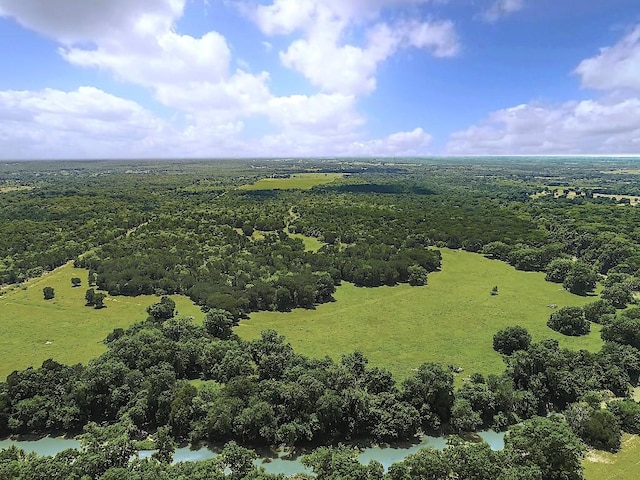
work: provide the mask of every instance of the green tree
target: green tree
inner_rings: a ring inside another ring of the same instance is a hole
[[[598,280],[598,276],[594,269],[585,263],[580,261],[575,261],[566,276],[563,282],[563,287],[573,293],[579,295],[585,295],[595,289]]]
[[[159,322],[162,322],[171,318],[175,317],[175,303],[170,297],[166,296],[161,296],[160,302],[153,304],[147,308],[147,312],[152,320]]]
[[[634,302],[633,294],[627,286],[623,284],[617,283],[603,289],[601,293],[601,297],[612,304],[615,308],[620,309],[626,308],[627,304]]]
[[[423,267],[419,265],[411,265],[407,268],[408,276],[408,283],[412,286],[423,286],[427,284],[427,270]]]
[[[574,262],[570,259],[562,258],[558,258],[551,261],[548,265],[546,269],[546,273],[545,280],[550,282],[559,283],[563,283],[565,279],[571,270],[573,266]]]
[[[93,304],[95,309],[101,309],[105,307],[104,301],[107,295],[101,292],[99,292],[95,294],[93,298]]]
[[[71,280],[72,287],[77,287],[81,286],[82,280],[78,277],[72,277]]]
[[[585,448],[580,440],[572,431],[562,416],[555,415],[548,417],[536,417],[513,427],[505,438],[505,453],[514,465],[539,467],[543,480],[583,480],[582,460],[585,453]]]
[[[232,328],[234,324],[234,320],[232,314],[226,310],[218,309],[211,309],[206,315],[204,321],[204,326],[208,333],[214,337],[224,340],[230,339],[233,334]]]
[[[517,350],[526,350],[531,343],[532,338],[528,331],[524,327],[517,325],[500,330],[493,336],[493,349],[498,352],[505,355],[510,355]]]
[[[579,336],[588,334],[590,331],[590,323],[585,319],[583,310],[579,307],[564,307],[551,314],[547,324],[548,327],[562,334],[570,336]]]
[[[43,295],[45,300],[50,300],[54,298],[55,296],[55,292],[53,288],[49,286],[43,288]]]
[[[91,288],[86,291],[85,298],[86,303],[84,304],[87,306],[94,306],[95,304],[95,297],[96,293],[94,289],[92,288]]]
[[[152,458],[157,459],[160,463],[169,464],[172,462],[177,445],[171,435],[171,428],[168,426],[160,426],[155,435],[155,442],[156,452],[152,453]]]

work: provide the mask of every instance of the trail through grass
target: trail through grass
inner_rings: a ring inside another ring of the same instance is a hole
[[[343,354],[359,349],[369,358],[371,364],[386,367],[400,379],[409,375],[412,369],[424,362],[435,362],[458,365],[464,369],[463,377],[475,372],[486,374],[502,372],[504,365],[501,356],[492,350],[492,337],[500,329],[517,323],[528,329],[536,341],[546,338],[557,338],[564,347],[594,351],[600,349],[599,325],[593,325],[591,334],[584,337],[565,337],[546,327],[552,304],[559,306],[580,305],[593,301],[596,297],[579,297],[564,291],[561,285],[544,281],[544,273],[518,271],[503,262],[487,259],[477,254],[443,249],[443,271],[430,274],[427,287],[413,287],[402,285],[394,287],[360,288],[344,283],[336,292],[336,302],[318,306],[315,310],[297,309],[290,313],[262,312],[252,314],[249,320],[242,321],[236,331],[242,338],[257,338],[262,330],[273,329],[286,336],[298,352],[317,357],[330,356],[337,359]],[[489,295],[493,286],[498,286],[499,295]]]
[[[0,325],[0,376],[2,380],[12,371],[39,365],[49,357],[66,364],[84,363],[106,351],[103,340],[116,327],[126,327],[147,318],[146,307],[158,301],[157,296],[121,297],[106,297],[105,302],[106,308],[98,310],[84,306],[88,272],[84,269],[75,269],[70,263],[43,276],[28,282],[22,287],[15,287],[0,297],[1,320]],[[187,297],[173,296],[179,316],[192,316],[200,322],[204,314]],[[55,289],[55,299],[44,301],[42,288],[49,285]],[[73,289],[71,285],[71,277],[82,278],[82,285]]]

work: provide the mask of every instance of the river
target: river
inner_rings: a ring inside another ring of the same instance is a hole
[[[407,456],[427,447],[442,449],[446,446],[446,439],[442,437],[423,436],[421,442],[413,444],[404,444],[400,446],[372,447],[362,449],[358,459],[365,465],[372,460],[380,462],[386,470],[389,466],[402,460]],[[51,456],[67,449],[80,449],[80,442],[72,439],[45,437],[41,439],[32,441],[0,440],[0,449],[14,445],[28,452]],[[290,475],[298,473],[312,473],[300,463],[300,458],[288,458],[285,451],[277,455],[262,452],[263,456],[255,460],[255,465],[264,468],[268,473]],[[176,450],[174,456],[174,462],[197,461],[214,458],[219,454],[207,448],[202,448],[195,450],[188,447],[183,447]],[[501,450],[504,445],[504,432],[483,431],[478,432],[478,436],[488,443],[493,450]],[[140,451],[140,458],[150,457],[154,451]]]

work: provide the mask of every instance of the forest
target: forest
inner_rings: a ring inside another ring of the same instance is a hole
[[[0,452],[0,478],[279,478],[253,467],[253,447],[282,446],[306,453],[302,461],[320,479],[581,479],[586,448],[618,452],[624,434],[640,434],[640,404],[631,398],[640,376],[640,307],[634,306],[640,287],[640,209],[625,202],[591,195],[594,190],[608,194],[639,194],[640,176],[628,172],[633,160],[425,160],[394,162],[345,160],[189,162],[21,162],[0,167],[0,285],[5,289],[44,275],[69,261],[90,273],[75,283],[85,285],[87,305],[104,308],[103,297],[155,295],[158,301],[146,307],[147,320],[109,333],[103,354],[82,364],[66,365],[53,359],[9,375],[0,385],[0,437],[79,433],[84,448],[44,458],[13,448]],[[459,383],[455,366],[427,362],[411,366],[412,374],[399,379],[355,350],[336,358],[313,358],[300,354],[275,330],[264,331],[259,339],[246,340],[237,334],[238,322],[255,312],[312,309],[331,301],[343,281],[364,289],[402,284],[429,289],[429,276],[442,269],[440,248],[460,249],[506,263],[521,271],[544,272],[546,280],[571,293],[590,298],[584,306],[553,308],[546,325],[563,336],[585,336],[598,323],[603,344],[598,352],[561,348],[557,340],[536,340],[518,323],[494,333],[492,347],[504,357],[504,372],[498,376],[467,372]],[[461,435],[487,428],[508,432],[502,452],[452,436],[445,450],[424,450],[385,470],[379,464],[360,465],[349,442],[381,444],[412,440],[419,434]],[[291,188],[270,190],[240,188],[264,178],[308,174],[340,174],[311,188]],[[173,451],[179,443],[220,445],[221,455],[212,461],[171,464]],[[169,295],[185,295],[201,308],[202,318],[181,317]],[[157,451],[151,459],[133,459],[137,443],[151,438]],[[536,194],[555,187],[589,191],[575,198]],[[317,239],[322,248],[310,249],[300,237]]]

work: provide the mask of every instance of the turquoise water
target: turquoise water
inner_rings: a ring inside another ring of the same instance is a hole
[[[443,437],[422,436],[420,443],[364,448],[359,455],[359,459],[364,465],[373,460],[380,462],[386,470],[389,466],[402,460],[409,455],[417,453],[421,448],[428,448],[443,449],[448,441]],[[17,441],[8,439],[0,441],[0,449],[14,445],[28,452],[51,456],[68,449],[80,449],[80,442],[71,439],[46,437],[35,441]],[[286,452],[280,452],[276,455],[272,454],[262,456],[254,461],[255,465],[264,468],[268,473],[290,475],[298,473],[312,473],[300,463],[300,458],[288,458]],[[176,450],[174,456],[174,463],[181,462],[199,461],[217,457],[219,455],[208,448],[192,449],[187,446]],[[488,443],[493,450],[501,450],[504,446],[504,432],[483,431],[478,432],[478,436]],[[146,458],[151,456],[154,451],[141,451],[139,454],[140,458]]]

